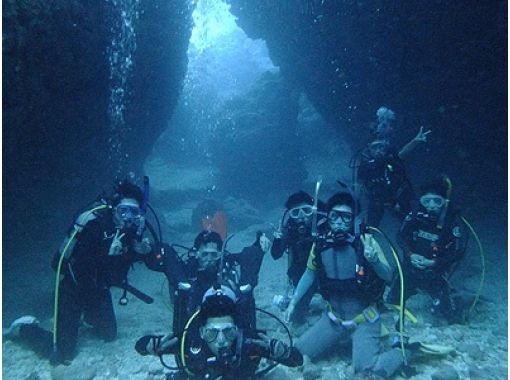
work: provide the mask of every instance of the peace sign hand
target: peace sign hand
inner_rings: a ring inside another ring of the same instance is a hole
[[[123,254],[122,249],[123,247],[121,239],[125,236],[125,233],[120,234],[120,230],[118,228],[117,230],[111,244],[108,254],[110,256],[117,256]]]
[[[365,238],[362,234],[361,236],[361,240],[364,246],[364,256],[370,263],[374,263],[378,261],[379,260],[378,255],[378,253],[374,246],[374,240],[372,236],[373,235],[368,234],[367,233]]]
[[[419,131],[414,140],[418,142],[427,142],[427,135],[431,133],[432,132],[431,130],[423,131],[423,126],[421,126]]]

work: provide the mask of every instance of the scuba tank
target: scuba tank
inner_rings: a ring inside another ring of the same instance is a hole
[[[105,211],[111,207],[104,197],[101,196],[77,216],[60,246],[58,250],[54,255],[51,264],[52,268],[56,271],[60,260],[63,255],[63,258],[67,263],[70,258],[76,244],[76,235],[80,233],[88,223],[100,217]]]

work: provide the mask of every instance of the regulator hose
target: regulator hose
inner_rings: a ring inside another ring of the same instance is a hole
[[[483,247],[478,235],[472,226],[464,217],[460,216],[460,218],[470,231],[477,243],[479,249],[481,261],[481,274],[479,286],[474,300],[469,310],[469,315],[471,314],[478,301],[479,300],[484,283],[485,275],[485,255]]]
[[[399,329],[400,345],[404,362],[407,366],[407,360],[405,352],[404,341],[404,317],[405,313],[404,306],[404,278],[402,269],[398,255],[395,248],[393,244],[386,234],[380,229],[372,226],[367,226],[367,231],[373,231],[384,237],[388,244],[392,253],[397,266],[400,282],[399,313]]]

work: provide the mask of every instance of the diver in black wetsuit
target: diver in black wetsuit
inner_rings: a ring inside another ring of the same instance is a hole
[[[308,258],[313,241],[311,228],[312,222],[314,200],[310,195],[305,192],[301,191],[290,195],[285,204],[286,212],[288,218],[280,230],[274,232],[274,237],[271,252],[273,259],[277,260],[281,258],[286,251],[288,255],[288,262],[287,275],[291,286],[295,288],[306,268]],[[293,321],[299,321],[303,319],[317,287],[315,283],[301,299],[293,316]],[[323,223],[325,219],[320,217],[319,226]]]
[[[209,289],[204,296],[200,306],[200,311],[187,320],[187,329],[184,334],[171,334],[164,336],[147,335],[137,341],[135,348],[140,355],[159,355],[172,354],[176,356],[176,362],[181,364],[181,370],[166,377],[173,379],[221,379],[228,380],[249,379],[253,378],[262,357],[284,365],[293,367],[301,365],[303,361],[302,355],[295,349],[276,339],[270,339],[242,326],[242,315],[244,311],[240,305],[234,292],[226,286]]]
[[[405,300],[417,293],[418,288],[424,290],[433,298],[433,308],[439,310],[450,323],[462,322],[464,317],[452,297],[452,290],[447,278],[449,270],[464,257],[467,241],[467,234],[459,217],[458,211],[454,210],[449,202],[449,180],[437,179],[423,186],[419,210],[409,213],[404,220],[398,235],[398,242],[403,251],[404,292]],[[397,304],[399,300],[400,288],[400,281],[396,279],[388,296],[387,302]]]
[[[152,245],[142,235],[145,229],[145,218],[141,208],[144,196],[140,188],[126,180],[118,185],[110,203],[97,207],[97,211],[88,214],[88,219],[85,225],[76,225],[75,244],[68,256],[64,255],[58,293],[58,309],[56,327],[56,344],[53,333],[39,327],[37,319],[31,316],[25,316],[17,319],[5,333],[3,337],[25,343],[42,355],[49,357],[52,364],[68,363],[75,356],[79,330],[82,315],[85,322],[93,327],[98,336],[107,341],[113,341],[117,335],[117,324],[110,291],[110,286],[127,287],[127,273],[135,261],[145,261],[152,253]],[[58,254],[56,262],[60,259]]]
[[[378,226],[383,217],[385,208],[388,207],[392,209],[402,218],[410,212],[411,208],[411,203],[414,199],[414,195],[412,187],[407,175],[404,164],[402,160],[420,143],[426,142],[427,135],[432,131],[423,131],[423,127],[420,127],[418,134],[398,152],[392,149],[388,139],[378,139],[370,143],[366,149],[362,151],[357,172],[357,176],[363,185],[369,202],[368,207],[367,223],[372,226]]]
[[[207,289],[216,284],[226,284],[237,293],[245,310],[243,323],[243,327],[255,328],[255,301],[252,293],[258,282],[258,277],[264,254],[269,250],[270,242],[264,234],[258,233],[256,241],[250,246],[246,247],[239,253],[222,252],[223,243],[219,234],[212,231],[202,231],[195,239],[193,248],[185,258],[179,259],[176,252],[172,249],[163,256],[164,270],[171,287],[176,290],[173,324],[173,331],[178,334],[184,329],[184,325],[189,318],[196,310],[200,304],[203,295]]]

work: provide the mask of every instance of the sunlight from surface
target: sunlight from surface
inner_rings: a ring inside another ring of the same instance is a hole
[[[194,26],[190,40],[191,45],[198,51],[201,52],[219,42],[222,38],[239,29],[236,23],[235,18],[230,12],[230,6],[221,0],[199,0],[193,13]]]

